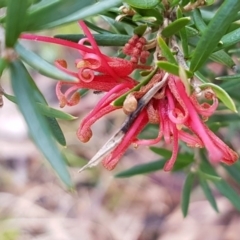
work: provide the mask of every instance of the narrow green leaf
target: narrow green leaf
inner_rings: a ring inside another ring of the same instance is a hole
[[[217,46],[219,41],[226,32],[236,15],[240,9],[240,1],[238,0],[225,0],[217,12],[214,17],[210,22],[207,27],[199,41],[195,50],[191,61],[190,68],[191,71],[195,71],[199,69],[204,63],[208,58]]]
[[[146,78],[141,81],[140,82],[140,83],[130,90],[121,96],[119,97],[114,101],[113,101],[112,105],[115,106],[122,106],[124,102],[124,101],[129,93],[131,92],[140,90],[141,87],[146,85],[152,78],[156,72],[157,70],[157,68],[155,68],[150,74],[146,76]]]
[[[56,119],[54,118],[46,117],[46,119],[53,135],[54,137],[57,141],[57,142],[63,146],[66,146],[66,140],[64,135]]]
[[[77,118],[69,114],[56,109],[52,108],[45,104],[38,102],[36,102],[36,105],[38,109],[41,114],[46,116],[49,117],[56,118],[64,120],[73,120]],[[15,103],[17,103],[16,97],[15,97],[4,92],[3,95],[9,100]]]
[[[206,82],[210,82],[209,81],[200,71],[196,71],[195,73],[194,71],[194,76],[195,76],[201,81],[204,83]]]
[[[166,162],[166,160],[157,160],[159,161],[149,162],[151,163],[141,164],[136,166],[129,169],[116,174],[115,177],[120,178],[132,177],[133,176],[142,174],[146,174],[148,173],[157,171],[163,169],[164,165]]]
[[[215,78],[216,80],[231,81],[236,80],[240,81],[240,74],[236,74],[236,75],[220,76]],[[235,85],[233,84],[232,84],[233,86]]]
[[[134,34],[138,35],[140,37],[144,34],[147,28],[147,24],[143,24],[138,26],[134,29]]]
[[[187,177],[184,184],[182,194],[181,203],[181,207],[184,217],[186,217],[188,212],[190,197],[192,187],[194,182],[195,176],[195,174],[191,172],[190,172]]]
[[[203,34],[207,26],[202,18],[201,13],[199,9],[195,9],[193,12],[192,17],[193,15],[193,20],[196,27],[200,32],[202,34]]]
[[[159,61],[158,60],[157,65],[159,68],[164,70],[168,72],[177,76],[179,76],[179,66],[175,65],[165,61]],[[185,70],[187,77],[190,78],[193,76],[193,73],[187,70]]]
[[[193,163],[194,159],[194,156],[192,154],[186,153],[179,153],[177,157],[177,159],[174,165],[173,170],[174,171],[178,171],[186,167],[192,163]],[[172,155],[172,151],[167,150],[163,148],[151,147],[149,148],[155,153],[161,156],[165,159],[170,159],[170,158]]]
[[[200,170],[198,170],[198,175],[207,180],[214,181],[220,181],[222,178],[218,176],[214,175],[208,174]]]
[[[122,2],[125,2],[131,6],[136,8],[145,9],[150,9],[155,7],[159,2],[158,0],[125,0]]]
[[[224,165],[223,166],[228,173],[236,182],[240,184],[240,170],[238,168],[237,169],[235,165],[231,166],[228,166]]]
[[[232,59],[225,51],[221,50],[216,52],[215,52],[211,54],[209,58],[214,61],[225,65],[230,68],[233,68],[235,66],[235,62]]]
[[[222,180],[213,182],[221,194],[222,194],[227,198],[228,198],[230,202],[234,205],[237,210],[240,211],[240,197],[228,183],[222,179]],[[216,172],[206,159],[205,156],[202,155],[203,159],[203,161],[201,161],[200,169],[201,169],[205,172],[209,173],[210,175],[214,175],[218,176]]]
[[[52,138],[49,134],[50,130],[45,120],[39,112],[37,107],[35,101],[34,95],[30,84],[31,78],[24,66],[20,61],[15,61],[10,64],[11,76],[12,87],[14,92],[20,109],[24,117],[29,129],[31,135],[39,149],[40,149],[64,183],[68,186],[72,186],[71,180],[69,174],[65,165],[65,161],[64,157],[59,150],[56,145]]]
[[[109,31],[100,27],[96,26],[96,24],[94,24],[86,20],[84,20],[84,21],[88,28],[92,29],[93,30],[98,33],[103,34],[111,34],[113,33]]]
[[[184,18],[180,18],[171,23],[165,28],[164,28],[162,32],[161,31],[162,36],[167,37],[169,37],[173,35],[188,24],[189,24],[190,20],[191,20],[190,17],[182,17]]]
[[[74,82],[77,82],[78,80],[77,78],[66,73],[60,70],[43,59],[34,53],[24,48],[21,44],[17,43],[15,47],[15,49],[19,55],[22,60],[32,67],[37,71],[42,74],[48,77],[58,80],[62,80]]]
[[[0,77],[1,77],[3,72],[5,69],[6,68],[7,68],[9,63],[8,62],[6,59],[2,58],[0,58]]]
[[[183,27],[179,32],[179,33],[181,40],[182,47],[183,51],[185,57],[187,57],[189,53],[188,44],[188,37],[186,27]],[[177,17],[178,19],[183,17],[182,12],[180,7],[178,7],[177,12]]]
[[[211,88],[215,93],[216,95],[225,105],[227,107],[231,110],[235,112],[237,112],[237,110],[235,104],[232,99],[226,91],[222,88],[215,84],[211,83],[205,83],[199,86],[202,89],[204,89],[208,87],[212,87]]]
[[[177,65],[177,62],[173,55],[171,51],[165,42],[161,37],[158,37],[157,41],[158,41],[159,46],[161,50],[162,55],[166,58],[169,62],[174,64]]]
[[[188,38],[193,37],[198,35],[199,33],[196,29],[189,26],[185,26],[186,31],[187,35]]]
[[[200,179],[199,177],[201,187],[206,197],[210,204],[216,212],[220,212],[218,210],[217,202],[216,204],[215,198],[208,183],[204,178],[200,176]]]
[[[93,36],[99,46],[124,46],[128,41],[131,37],[131,36],[120,34],[93,34]],[[81,34],[65,34],[63,35],[56,35],[53,37],[67,40],[74,42],[77,42],[81,39],[86,37],[85,35]]]
[[[237,29],[225,35],[221,38],[222,45],[220,46],[216,49],[215,50],[225,49],[226,48],[230,47],[235,44],[239,42],[240,42],[240,28]]]
[[[21,32],[25,30],[26,20],[26,15],[27,9],[29,5],[28,0],[23,0],[19,1],[13,0],[8,0],[7,3],[6,23],[6,33],[5,38],[6,46],[9,47],[13,47],[15,44]]]
[[[43,1],[47,3],[40,8],[36,7],[30,12],[28,28],[29,31],[35,30],[33,31],[50,28],[76,21],[80,19],[84,19],[87,17],[95,15],[107,10],[113,7],[119,6],[121,4],[121,0],[104,0],[96,2],[95,0],[82,1],[76,0],[70,0],[66,1],[62,0],[61,1],[57,0],[50,1]],[[53,12],[57,13],[59,14],[53,14]]]

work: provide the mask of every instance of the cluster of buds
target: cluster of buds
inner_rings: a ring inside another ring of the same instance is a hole
[[[147,42],[145,38],[143,37],[139,37],[139,36],[135,34],[134,36],[129,39],[128,44],[127,42],[123,48],[123,53],[124,53],[129,56],[131,56],[131,57],[130,61],[137,64],[139,62],[143,64],[145,64],[150,54],[149,51],[145,50],[144,47],[144,46]]]

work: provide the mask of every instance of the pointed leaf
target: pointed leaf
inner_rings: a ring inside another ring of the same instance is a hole
[[[184,184],[182,193],[181,206],[181,207],[184,217],[186,217],[188,212],[190,197],[191,191],[194,181],[195,178],[195,174],[191,172],[190,172],[187,177]]]
[[[200,179],[200,185],[207,199],[216,212],[220,212],[218,210],[218,207],[214,196],[209,185],[208,184],[208,183],[204,178],[200,176],[199,181]]]
[[[129,169],[116,174],[115,177],[120,178],[132,177],[133,176],[142,174],[146,174],[148,173],[157,171],[163,169],[164,166],[166,162],[166,160],[157,160],[159,161],[149,162],[151,163],[141,164],[136,166]]]
[[[5,38],[6,46],[9,47],[13,47],[19,36],[21,32],[25,30],[26,20],[26,15],[27,9],[29,5],[28,0],[23,0],[19,1],[13,0],[8,0],[7,3],[6,23],[6,33]]]
[[[161,31],[162,36],[167,37],[169,37],[173,35],[188,24],[189,24],[190,20],[191,20],[190,17],[182,17],[184,18],[180,18],[171,23],[165,28],[164,28],[162,32]]]
[[[236,75],[220,76],[215,78],[217,80],[229,81],[236,80],[240,81],[240,74],[236,74]],[[234,88],[234,84],[232,84],[233,86]]]
[[[205,83],[199,86],[201,89],[205,89],[205,88],[209,87],[214,91],[216,95],[225,105],[227,107],[231,110],[235,112],[237,112],[237,110],[235,104],[232,99],[224,89],[215,84],[211,83]]]
[[[179,66],[165,61],[159,61],[158,60],[157,65],[159,68],[164,70],[168,72],[177,76],[179,76]],[[187,70],[185,70],[187,77],[190,78],[193,76],[193,73]]]
[[[65,137],[56,119],[54,118],[46,117],[46,119],[53,135],[54,137],[57,141],[57,142],[63,146],[66,146],[66,142]]]
[[[131,6],[136,8],[145,9],[150,9],[155,7],[159,2],[158,0],[125,0],[122,2],[125,2]]]
[[[195,50],[191,61],[190,68],[191,71],[195,71],[199,69],[205,62],[213,51],[216,46],[217,48],[218,43],[222,37],[226,32],[228,28],[232,22],[235,16],[238,12],[240,9],[240,1],[238,0],[225,0],[217,12],[214,17],[210,22],[207,27],[199,41]]]
[[[39,149],[40,149],[64,183],[68,186],[71,186],[71,180],[65,164],[65,160],[63,155],[60,152],[52,138],[49,134],[50,130],[45,120],[39,112],[36,106],[34,96],[32,92],[31,85],[29,82],[31,77],[30,76],[22,63],[18,61],[15,61],[10,64],[11,76],[12,87],[17,99],[18,105],[27,123],[30,133]]]
[[[26,49],[20,44],[18,44],[20,43],[16,44],[15,49],[21,58],[21,59],[40,73],[48,77],[58,80],[62,80],[74,82],[77,82],[78,80],[77,78],[66,73],[60,70],[43,59],[34,53]]]
[[[234,190],[226,181],[222,179],[222,180],[213,182],[221,194],[222,194],[227,198],[228,198],[230,202],[234,205],[237,210],[240,211],[240,198],[239,196]],[[216,172],[206,159],[206,157],[202,155],[204,160],[201,162],[200,169],[210,174],[210,175],[214,175],[218,176]]]
[[[69,1],[61,0],[62,1],[56,0],[50,1],[43,1],[46,5],[40,7],[36,7],[31,11],[29,15],[30,19],[28,27],[28,31],[44,29],[55,27],[64,24],[80,20],[81,19],[85,19],[86,17],[93,16],[102,12],[108,10],[113,7],[119,6],[121,4],[121,0],[104,0],[96,2],[95,0],[82,1],[76,0],[67,0]],[[59,14],[53,14],[53,12],[57,13]]]
[[[236,168],[236,167],[235,165],[231,166],[230,166],[223,165],[223,166],[230,176],[239,184],[240,184],[240,170]]]
[[[177,62],[172,53],[172,52],[167,45],[164,40],[160,37],[159,36],[157,40],[159,45],[159,46],[161,50],[162,55],[166,58],[169,62],[174,64],[177,65]]]
[[[240,42],[240,28],[237,29],[225,35],[221,38],[222,45],[217,48],[217,50],[224,49],[229,47],[239,42]]]
[[[56,118],[64,120],[73,120],[77,118],[69,114],[53,108],[49,107],[48,105],[37,102],[36,101],[36,105],[38,108],[39,112],[43,115],[50,117]],[[4,92],[3,95],[9,100],[15,103],[17,103],[16,97],[10,95]]]
[[[131,37],[131,36],[120,34],[109,34],[103,33],[105,34],[93,34],[93,36],[99,46],[124,46],[128,41]],[[81,39],[87,37],[83,34],[66,34],[62,35],[56,35],[53,37],[67,40],[74,42],[78,42]]]
[[[195,9],[193,12],[192,17],[193,15],[193,20],[196,27],[200,32],[202,34],[203,34],[207,26],[203,19],[202,18],[201,13],[199,9]]]

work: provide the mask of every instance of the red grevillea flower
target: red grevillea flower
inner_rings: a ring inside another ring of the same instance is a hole
[[[76,83],[60,81],[56,87],[56,93],[62,108],[66,105],[72,106],[78,103],[80,98],[79,94],[76,90],[83,89],[89,89],[107,92],[120,84],[133,87],[137,82],[128,76],[136,69],[148,69],[152,67],[140,65],[135,61],[130,61],[120,58],[107,56],[102,53],[99,48],[91,33],[83,21],[79,21],[79,23],[86,36],[86,38],[80,40],[78,44],[65,40],[54,38],[30,34],[22,34],[20,38],[53,43],[62,45],[73,48],[78,49],[81,58],[75,60],[77,71],[71,71],[67,69],[67,62],[64,60],[57,60],[55,63],[58,68],[71,75],[76,77],[80,80]],[[61,89],[64,84],[70,86],[64,94]],[[91,47],[87,47],[83,44],[88,41],[91,45]]]
[[[156,94],[145,108],[141,112],[127,131],[119,144],[103,159],[102,163],[107,169],[112,170],[116,165],[131,143],[132,143],[136,146],[141,145],[152,145],[158,143],[163,137],[167,145],[168,143],[173,145],[172,155],[165,165],[164,170],[169,171],[171,170],[177,158],[179,147],[179,140],[183,141],[190,147],[202,148],[205,147],[207,149],[210,161],[214,164],[221,162],[228,164],[232,164],[238,159],[238,155],[222,141],[208,128],[204,122],[205,119],[213,114],[218,105],[218,100],[213,92],[209,89],[207,89],[203,92],[208,100],[212,100],[212,105],[205,103],[200,104],[195,93],[190,96],[187,95],[184,84],[182,82],[177,76],[169,76],[164,87],[160,93]],[[113,97],[106,101],[104,106],[103,102],[92,111],[85,119],[82,123],[79,130],[80,135],[85,136],[85,135],[90,136],[90,125],[94,122],[96,118],[95,114],[98,110],[107,113],[107,109],[111,111],[115,110],[113,106],[108,104],[115,98]],[[156,139],[144,140],[138,140],[137,136],[148,123],[152,123],[159,124],[159,132]],[[156,81],[161,81],[163,74],[158,72],[152,79],[149,84],[149,86],[146,86],[138,92],[132,93],[138,100]],[[121,91],[127,91],[123,87]]]

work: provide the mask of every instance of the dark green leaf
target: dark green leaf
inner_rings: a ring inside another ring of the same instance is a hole
[[[115,177],[120,178],[133,177],[131,176],[142,174],[146,174],[151,172],[155,172],[155,171],[163,169],[164,166],[166,162],[166,160],[157,160],[159,161],[149,162],[151,163],[141,164],[136,166],[129,169],[116,174]]]
[[[21,32],[25,30],[26,22],[26,15],[27,9],[29,5],[27,0],[15,1],[17,0],[8,0],[7,3],[6,23],[6,33],[5,38],[6,46],[9,47],[13,47],[15,44]]]
[[[224,49],[229,47],[239,42],[240,42],[240,28],[237,29],[225,35],[221,38],[221,44],[222,42],[221,46],[220,46],[216,49],[214,50]]]
[[[158,40],[158,43],[161,50],[161,52],[163,56],[164,57],[171,63],[175,64],[176,66],[177,64],[177,62],[173,55],[171,51],[165,42],[160,36],[157,40]]]
[[[225,169],[229,174],[236,182],[240,184],[240,170],[238,168],[237,169],[235,165],[231,166],[229,166],[223,165],[223,166]]]
[[[1,77],[4,70],[8,65],[8,61],[6,59],[2,58],[0,58],[0,77]]]
[[[207,199],[216,212],[218,212],[218,208],[217,204],[215,200],[215,198],[212,192],[210,187],[209,187],[208,183],[204,178],[200,176],[200,179],[199,177],[201,188],[202,188],[205,195]]]
[[[140,37],[144,34],[147,28],[147,25],[145,24],[144,24],[137,26],[134,30],[134,34],[138,35]]]
[[[131,6],[134,7],[141,9],[150,9],[155,7],[159,2],[158,0],[123,0],[123,2],[125,2]]]
[[[98,33],[103,34],[113,34],[111,32],[105,29],[101,28],[97,26],[95,25],[97,24],[94,24],[86,20],[84,20],[84,21],[88,28],[92,29],[93,30]]]
[[[131,37],[131,36],[120,34],[93,34],[93,36],[99,46],[124,46],[128,41]],[[81,39],[86,37],[85,35],[81,34],[66,34],[62,35],[55,35],[54,37],[67,40],[74,42],[78,42]]]
[[[225,33],[236,15],[240,9],[240,1],[238,0],[225,0],[217,12],[214,17],[210,22],[199,41],[195,50],[191,61],[190,68],[191,71],[195,71],[199,69],[204,63],[208,58],[217,46],[220,40]]]
[[[189,53],[188,52],[188,39],[187,39],[188,37],[186,27],[183,27],[179,32],[179,33],[181,40],[182,47],[183,51],[185,57],[187,57]],[[177,10],[177,18],[181,18],[183,17],[182,12],[180,8],[180,6]]]
[[[213,182],[219,191],[221,193],[227,198],[228,198],[231,203],[236,207],[236,209],[240,211],[240,198],[239,196],[234,190],[226,181],[222,179],[222,180]],[[205,172],[210,173],[208,174],[213,175],[218,176],[216,172],[203,155],[203,159],[205,160],[201,161],[201,163],[200,168]]]
[[[42,5],[40,2],[40,6],[36,6],[30,11],[29,15],[29,19],[28,30],[31,31],[55,27],[60,25],[76,21],[80,19],[83,19],[87,17],[95,15],[104,11],[109,10],[109,8],[117,6],[121,4],[121,0],[110,0],[112,1],[104,0],[96,2],[95,0],[82,1],[76,0],[67,0],[69,1],[61,0],[53,0],[51,1],[43,1]]]
[[[10,66],[12,87],[14,92],[20,109],[27,123],[30,133],[39,149],[41,150],[59,176],[67,186],[71,186],[71,180],[69,174],[65,165],[65,161],[64,157],[59,150],[56,145],[52,138],[49,134],[50,130],[43,116],[39,112],[37,107],[35,103],[35,99],[32,88],[30,82],[32,80],[30,76],[22,63],[18,61],[13,61]]]
[[[190,21],[191,20],[190,17],[182,17],[184,18],[180,18],[171,23],[165,28],[164,28],[162,32],[161,31],[162,36],[167,37],[169,37],[173,35],[179,31],[181,29],[187,25]]]
[[[173,171],[178,171],[184,168],[194,162],[194,156],[192,154],[186,153],[178,153],[178,155],[175,163],[173,169]],[[170,159],[172,152],[163,148],[151,147],[150,148],[152,151],[166,159]]]
[[[178,65],[175,65],[165,61],[159,61],[158,60],[157,65],[159,68],[164,70],[168,72],[177,76],[179,76],[179,72],[180,70]],[[191,71],[185,70],[185,72],[188,78],[191,78],[193,75],[193,73],[189,72]]]
[[[207,26],[202,18],[201,13],[199,9],[195,9],[193,12],[192,17],[193,15],[193,20],[196,27],[200,32],[202,34],[203,34]]]
[[[190,172],[187,177],[184,184],[182,193],[181,206],[182,211],[185,218],[187,216],[189,204],[191,191],[195,177],[195,174],[191,172]]]
[[[34,53],[26,49],[20,44],[18,44],[20,43],[16,44],[15,48],[22,60],[35,69],[35,70],[44,75],[57,80],[62,80],[74,82],[77,82],[78,80],[77,78],[66,73],[60,70],[43,59]]]
[[[66,146],[66,142],[65,137],[56,119],[54,118],[46,117],[46,119],[47,121],[51,131],[54,137],[57,141],[57,142],[63,146]]]

